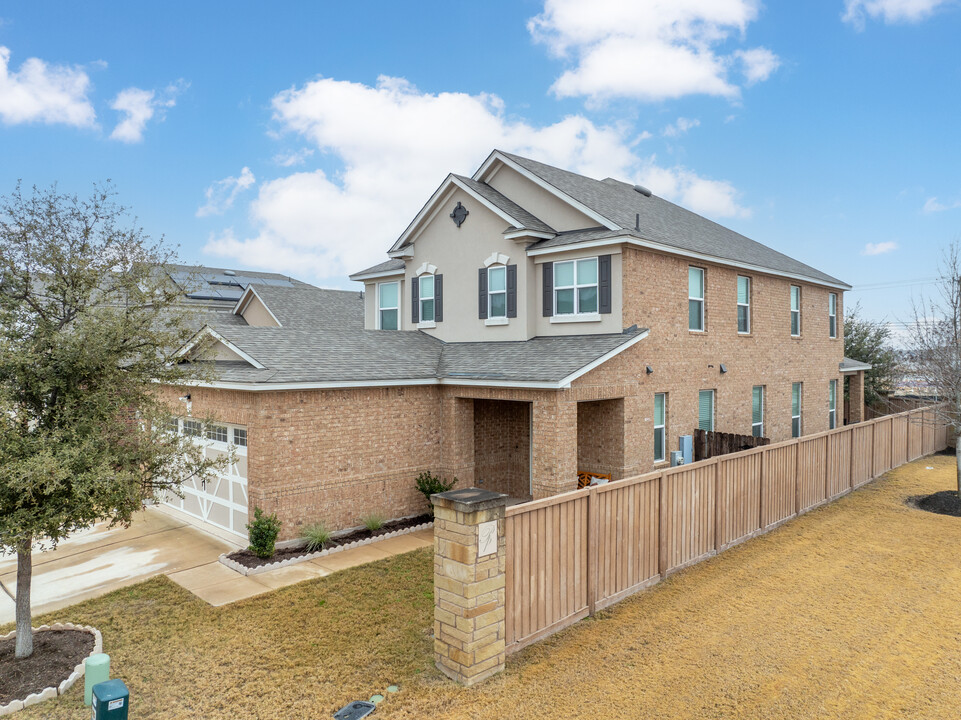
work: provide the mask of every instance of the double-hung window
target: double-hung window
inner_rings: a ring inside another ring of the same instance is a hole
[[[488,282],[488,318],[507,318],[507,283],[506,274],[507,270],[506,266],[501,265],[490,267],[487,272]]]
[[[656,393],[654,396],[654,462],[660,462],[665,460],[666,451],[665,434],[665,426],[667,397],[665,393]]]
[[[790,309],[791,335],[796,337],[801,335],[801,287],[792,285],[790,288]]]
[[[802,420],[801,416],[802,410],[802,383],[792,383],[792,437],[800,437],[802,429]]]
[[[203,426],[201,422],[193,420],[184,420],[183,425],[183,431],[185,436],[192,437],[202,437]]]
[[[829,338],[833,339],[837,337],[837,293],[830,293],[829,296],[828,310],[829,330]]]
[[[554,315],[581,315],[598,313],[598,258],[588,258],[562,262],[555,262],[553,266],[554,280]]]
[[[399,303],[400,295],[398,282],[387,282],[378,284],[378,329],[387,330],[399,330]]]
[[[831,380],[829,383],[829,429],[834,429],[837,427],[836,420],[837,387],[837,380]]]
[[[764,437],[764,425],[763,421],[764,413],[764,386],[754,386],[752,390],[752,437]]]
[[[207,428],[207,438],[212,441],[226,443],[228,439],[227,427],[222,425],[209,425]]]
[[[435,280],[434,275],[423,275],[418,278],[419,288],[418,296],[419,308],[419,322],[434,322],[435,318]]]
[[[167,421],[166,430],[172,434],[179,434],[179,420],[176,416],[171,416]]]
[[[706,431],[714,431],[714,408],[715,390],[699,390],[698,407],[698,429]]]
[[[696,331],[704,331],[704,269],[695,267],[689,267],[689,330]]]
[[[247,429],[234,428],[232,433],[233,435],[233,445],[241,447],[247,447]]]
[[[739,334],[749,334],[751,330],[750,301],[751,281],[749,277],[741,276],[737,276],[737,330]]]

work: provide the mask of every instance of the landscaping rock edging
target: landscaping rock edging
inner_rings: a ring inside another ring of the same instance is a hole
[[[9,715],[41,702],[64,694],[84,675],[86,658],[82,662],[76,665],[71,674],[56,687],[50,686],[38,693],[32,693],[22,700],[15,700],[0,706],[0,716]],[[88,657],[102,652],[102,636],[99,630],[91,626],[77,625],[69,623],[54,623],[50,625],[43,625],[37,628],[32,628],[34,633],[50,630],[74,630],[87,632],[94,636],[94,646]],[[0,641],[15,637],[16,631],[12,631],[0,637]]]
[[[354,548],[425,529],[433,527],[433,521],[361,540],[354,541],[346,544],[288,559],[252,568],[247,567],[229,558],[226,553],[219,556],[219,561],[229,568],[246,576],[258,574],[286,567],[341,551]]]

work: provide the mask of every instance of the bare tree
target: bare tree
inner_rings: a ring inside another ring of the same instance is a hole
[[[915,384],[934,394],[940,401],[936,407],[936,421],[945,424],[956,439],[956,444],[961,445],[961,247],[956,239],[942,253],[935,293],[930,297],[923,297],[913,302],[913,324],[907,342],[909,361],[908,373]],[[957,482],[959,497],[961,497],[961,451],[957,455]]]

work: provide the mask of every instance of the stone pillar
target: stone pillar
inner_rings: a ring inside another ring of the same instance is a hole
[[[506,655],[505,591],[506,555],[505,520],[506,495],[476,488],[464,488],[434,495],[434,597],[435,601],[434,644],[436,666],[452,680],[470,686],[502,671]]]
[[[848,389],[849,405],[849,424],[864,422],[865,416],[864,371],[859,371],[849,375],[849,385]]]

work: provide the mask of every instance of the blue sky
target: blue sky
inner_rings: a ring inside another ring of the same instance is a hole
[[[933,278],[939,249],[961,236],[961,6],[946,0],[822,0],[811,3],[757,3],[750,0],[558,0],[484,3],[8,2],[0,4],[0,194],[12,191],[17,180],[84,193],[93,182],[110,178],[147,232],[177,244],[185,261],[275,270],[330,287],[351,287],[345,275],[381,260],[387,248],[449,171],[470,174],[495,145],[588,174],[632,181],[851,283],[867,317],[907,321],[911,297],[926,286],[907,282]]]

